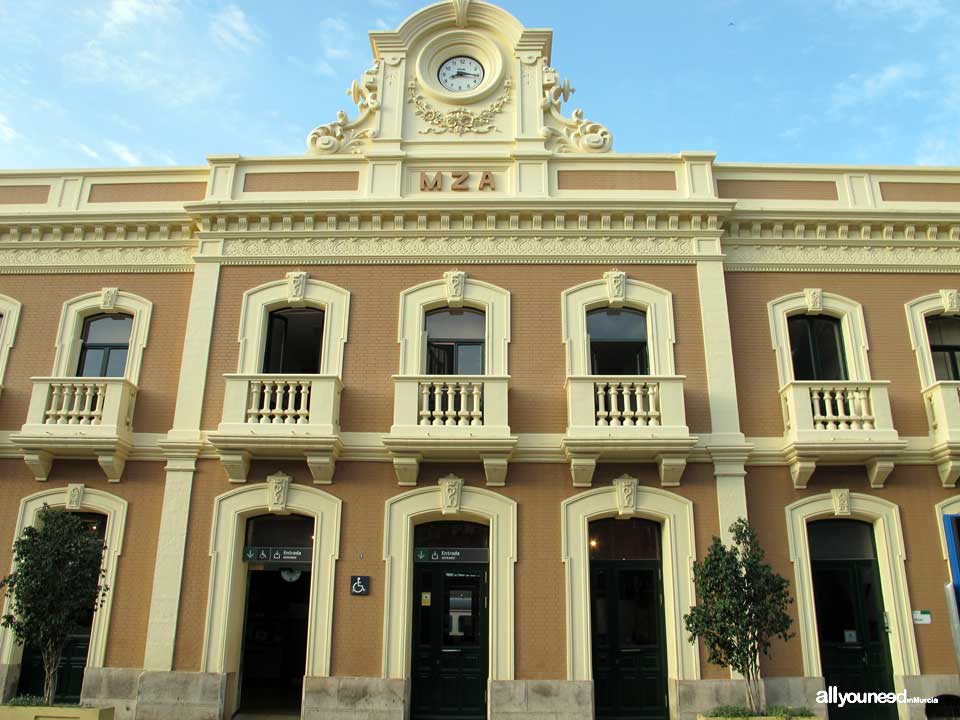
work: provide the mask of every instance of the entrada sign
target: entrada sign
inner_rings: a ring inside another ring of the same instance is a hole
[[[470,182],[474,174],[467,171],[454,171],[452,172],[436,172],[432,174],[425,172],[420,172],[420,192],[439,192],[445,189],[456,192],[483,191],[496,191],[496,182],[494,174],[489,171],[483,171],[475,187]]]
[[[256,546],[245,546],[243,550],[243,561],[256,563],[303,564],[308,564],[312,562],[312,547],[278,547]]]
[[[415,562],[440,562],[463,563],[488,563],[489,553],[488,548],[417,548],[414,553]]]

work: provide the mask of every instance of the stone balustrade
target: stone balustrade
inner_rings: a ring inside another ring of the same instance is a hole
[[[96,457],[110,482],[118,482],[121,478],[126,459],[133,445],[133,416],[138,388],[125,378],[105,378],[35,377],[25,425],[11,438],[24,453],[24,458],[38,480],[46,480],[55,457]]]
[[[565,452],[570,459],[574,486],[591,486],[596,463],[601,461],[622,462],[657,462],[663,485],[678,486],[690,450],[695,443],[686,424],[684,397],[684,378],[680,376],[569,376],[566,383],[568,414],[568,428],[563,443]]]
[[[805,487],[817,464],[865,464],[871,485],[880,488],[894,467],[893,457],[905,447],[893,425],[888,390],[889,382],[883,381],[792,381],[780,389],[785,432],[783,454],[790,465],[795,487]]]
[[[328,375],[227,374],[222,419],[217,431],[207,436],[217,450],[231,482],[246,482],[251,457],[302,458],[306,460],[317,484],[331,483],[336,460],[342,449],[339,421],[342,384],[338,376]]]
[[[924,390],[923,395],[933,445],[931,454],[937,464],[942,483],[946,487],[956,487],[960,473],[960,381],[939,381]]]

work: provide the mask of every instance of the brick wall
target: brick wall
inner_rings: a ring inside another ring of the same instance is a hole
[[[57,334],[64,301],[98,290],[112,286],[141,296],[154,303],[147,346],[144,351],[134,421],[134,432],[165,433],[172,427],[187,314],[190,300],[192,275],[188,273],[158,274],[111,274],[0,275],[0,292],[19,301],[22,307],[14,346],[10,354],[0,408],[0,430],[18,430],[25,423],[32,387],[31,376],[48,376],[53,370]]]
[[[313,279],[331,282],[351,292],[348,342],[345,347],[341,425],[344,432],[388,432],[393,418],[393,390],[391,377],[399,371],[399,351],[397,335],[400,292],[421,283],[440,279],[449,266],[295,266],[270,268],[223,267],[219,289],[202,424],[203,429],[216,429],[221,419],[224,388],[223,374],[237,372],[239,319],[243,292],[295,270],[309,271]],[[512,380],[509,403],[511,431],[526,433],[563,433],[566,427],[565,356],[561,325],[561,292],[584,282],[600,279],[610,266],[539,266],[470,266],[466,269],[473,278],[497,285],[511,292],[511,341],[508,366]],[[674,295],[676,373],[686,375],[685,396],[688,424],[692,432],[709,432],[710,426],[696,269],[691,266],[617,266],[629,276],[670,290]]]

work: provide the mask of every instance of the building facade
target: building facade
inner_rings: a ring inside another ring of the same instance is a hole
[[[775,569],[790,580],[795,638],[775,645],[761,666],[767,702],[812,706],[824,685],[929,697],[960,692],[957,603],[960,508],[960,171],[929,168],[717,164],[713,154],[618,155],[609,129],[566,107],[573,89],[552,66],[550,30],[528,29],[496,5],[455,0],[426,7],[393,31],[371,32],[374,63],[348,91],[358,109],[314,130],[301,157],[212,156],[203,168],[0,172],[0,567],[10,567],[12,541],[45,504],[81,513],[104,536],[108,600],[72,637],[59,694],[118,706],[117,718],[223,718],[286,709],[308,718],[688,718],[716,704],[742,701],[742,684],[687,637],[682,617],[696,601],[690,566],[738,517],[750,519]],[[31,689],[38,656],[0,632],[0,687],[5,698]],[[869,717],[923,717],[922,705],[871,707]]]

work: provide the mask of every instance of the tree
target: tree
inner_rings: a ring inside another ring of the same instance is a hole
[[[10,575],[0,580],[0,586],[11,601],[11,612],[0,617],[0,626],[11,629],[19,645],[30,643],[40,650],[45,672],[44,697],[47,704],[53,704],[61,658],[68,635],[83,616],[101,605],[108,589],[101,581],[104,574],[101,563],[104,546],[76,515],[44,506],[38,514],[36,526],[25,527],[13,546],[14,568]]]
[[[710,662],[733,669],[745,677],[748,708],[755,714],[761,714],[759,663],[761,654],[767,656],[772,638],[790,640],[792,619],[786,609],[792,601],[788,593],[789,583],[764,562],[764,554],[755,532],[744,518],[739,518],[730,528],[733,543],[728,548],[715,536],[704,561],[694,563],[694,579],[699,603],[683,618],[692,643],[698,637],[703,639],[708,650]]]

